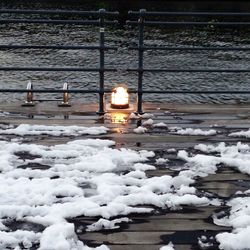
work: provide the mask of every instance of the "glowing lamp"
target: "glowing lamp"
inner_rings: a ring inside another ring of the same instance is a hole
[[[111,108],[118,109],[124,109],[129,108],[129,96],[128,91],[126,87],[118,86],[112,90],[111,99]]]

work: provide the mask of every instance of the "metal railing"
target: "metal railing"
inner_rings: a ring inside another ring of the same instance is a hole
[[[138,51],[138,68],[126,69],[131,72],[137,72],[138,74],[137,95],[138,93],[137,109],[137,113],[143,113],[142,105],[143,101],[143,94],[153,94],[157,93],[162,94],[250,94],[250,91],[219,91],[215,90],[207,91],[197,91],[163,90],[143,90],[143,80],[144,72],[150,72],[154,73],[165,72],[196,73],[200,72],[215,73],[246,73],[250,72],[250,67],[238,69],[218,68],[171,68],[144,68],[144,52],[145,50],[186,51],[208,50],[217,51],[250,51],[250,47],[207,47],[177,46],[170,47],[168,46],[148,46],[144,45],[144,32],[145,26],[181,27],[189,28],[198,27],[229,27],[233,28],[250,27],[250,22],[246,21],[184,21],[171,21],[147,20],[153,17],[179,17],[183,16],[188,17],[229,17],[233,18],[238,17],[243,18],[250,17],[250,13],[209,12],[152,12],[142,9],[139,11],[129,11],[128,13],[131,19],[136,16],[137,20],[127,20],[127,25],[138,26],[138,45],[130,47],[130,49]]]
[[[105,72],[112,72],[117,70],[114,68],[105,68],[105,50],[114,50],[118,48],[105,45],[105,26],[119,23],[115,20],[106,20],[107,17],[113,17],[120,14],[117,12],[112,12],[101,9],[98,11],[81,11],[59,10],[27,10],[5,9],[0,9],[0,14],[15,14],[15,16],[22,15],[56,15],[56,17],[62,15],[78,15],[79,19],[74,20],[70,19],[60,19],[52,18],[54,19],[20,18],[8,18],[0,19],[0,24],[18,23],[33,24],[51,24],[56,25],[60,24],[81,25],[92,25],[99,26],[99,46],[69,45],[17,45],[13,44],[9,45],[4,44],[0,44],[0,50],[7,49],[33,49],[74,50],[99,50],[99,68],[71,67],[20,67],[12,66],[6,67],[0,66],[0,71],[50,71],[57,72],[61,71],[88,72],[99,72],[99,89],[90,89],[86,90],[80,89],[67,89],[67,93],[95,93],[99,94],[99,108],[98,113],[101,114],[105,113],[104,106],[104,95],[105,91],[104,86],[104,76]],[[35,89],[31,88],[23,89],[6,89],[1,88],[0,92],[10,92],[21,93],[26,92],[28,97],[29,94],[35,92],[40,93],[63,93],[65,97],[65,89],[60,90],[52,89]],[[83,17],[91,17],[96,19],[90,20],[82,20]]]
[[[105,111],[104,104],[104,94],[112,91],[105,89],[104,82],[104,74],[109,71],[114,72],[117,68],[105,68],[105,51],[118,48],[105,45],[105,29],[106,25],[112,25],[118,22],[114,20],[107,20],[107,17],[113,17],[120,14],[117,12],[111,12],[101,9],[98,11],[81,11],[59,10],[24,10],[0,9],[0,14],[31,15],[38,15],[40,19],[28,18],[8,18],[0,19],[0,24],[15,23],[48,24],[59,25],[57,24],[84,25],[95,25],[99,27],[99,46],[83,45],[22,45],[14,44],[8,45],[4,44],[0,44],[0,50],[7,49],[23,49],[82,50],[99,50],[99,68],[71,67],[20,67],[12,66],[6,67],[0,66],[0,71],[62,71],[85,72],[99,72],[99,88],[93,89],[68,89],[68,85],[64,85],[63,89],[59,90],[53,89],[34,89],[32,85],[25,89],[14,89],[10,88],[0,89],[0,92],[26,93],[30,102],[33,102],[33,93],[63,93],[63,106],[67,106],[68,102],[68,93],[94,93],[99,94],[99,106],[98,113],[102,115]],[[157,93],[162,94],[250,94],[250,91],[218,91],[214,90],[208,91],[198,91],[162,90],[144,90],[143,86],[144,78],[144,72],[160,73],[161,72],[200,73],[198,72],[209,73],[213,72],[220,73],[250,73],[250,68],[239,68],[241,69],[228,68],[144,68],[144,51],[148,50],[183,51],[250,51],[250,47],[226,47],[178,46],[148,46],[144,44],[144,30],[146,26],[183,27],[187,28],[200,27],[237,27],[250,27],[250,21],[193,21],[165,20],[156,20],[153,18],[166,17],[215,17],[246,18],[250,18],[250,13],[208,12],[150,12],[143,9],[139,11],[129,11],[129,17],[133,20],[128,20],[126,24],[138,27],[138,45],[129,48],[138,51],[138,67],[127,69],[128,72],[137,72],[138,77],[136,90],[131,90],[128,92],[137,94],[137,113],[143,113],[143,94],[153,94]],[[41,19],[41,15],[57,15],[55,17],[69,15],[70,18],[75,15],[80,17],[77,19]],[[82,17],[91,17],[96,19],[88,20],[82,19]]]

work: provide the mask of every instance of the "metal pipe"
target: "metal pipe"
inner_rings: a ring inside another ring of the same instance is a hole
[[[102,48],[99,46],[87,46],[75,45],[77,46],[71,45],[73,46],[69,45],[0,45],[0,49],[51,49],[56,50],[54,49],[72,50],[79,50],[83,49],[88,50],[96,50],[100,49],[109,50],[117,50],[117,47],[110,46],[106,46]]]
[[[178,90],[143,90],[142,93],[145,94],[246,94],[250,94],[250,90],[246,90],[238,91],[239,90],[223,91],[224,90],[219,91],[213,90],[215,91],[205,91],[207,90],[201,91],[203,90],[195,91],[190,91],[182,90],[184,91]],[[30,89],[32,90],[24,89],[0,89],[1,94],[2,93],[25,93],[29,92],[34,93],[63,93],[66,91],[62,89],[61,90],[51,89]],[[73,89],[68,89],[67,93],[75,93],[73,94],[80,93],[94,93],[98,94],[101,92],[98,90],[93,90]],[[129,93],[137,94],[138,90],[128,90],[128,94]],[[113,91],[111,90],[104,90],[104,93],[110,93]],[[35,101],[35,99],[32,100]]]
[[[182,11],[175,12],[177,11],[171,12],[160,12],[148,11],[144,13],[144,16],[229,16],[236,17],[234,16],[241,17],[249,17],[250,15],[250,13],[248,12],[180,12]],[[128,11],[128,14],[131,15],[140,15],[140,11]]]
[[[0,24],[17,23],[36,24],[67,24],[86,25],[95,25],[99,24],[99,21],[97,20],[59,20],[41,19],[0,19]],[[105,21],[104,23],[109,25],[110,24],[116,24],[119,22],[115,20],[116,21]]]
[[[178,90],[144,90],[143,93],[148,94],[245,94],[243,95],[248,94],[246,95],[250,94],[250,91],[246,90],[247,91],[222,91],[224,90],[218,91],[201,91],[203,90],[195,91],[190,91],[182,90],[184,91]]]
[[[141,49],[144,45],[144,27],[145,19],[143,14],[147,11],[145,9],[141,9],[143,10],[140,10],[140,17],[138,21],[139,38],[138,45],[138,69],[139,67],[140,71],[138,71],[138,84],[137,103],[137,112],[138,114],[142,114],[143,113],[142,106],[143,87],[143,61],[144,51]]]
[[[145,25],[153,26],[158,25],[164,25],[173,27],[174,26],[184,26],[188,27],[197,26],[216,26],[237,27],[246,26],[250,26],[250,22],[202,22],[184,21],[145,21]],[[136,25],[139,23],[136,21],[129,21],[131,20],[125,22],[129,25]]]
[[[44,102],[46,101],[57,102],[62,100],[59,98],[57,99],[34,99],[35,102]],[[60,104],[57,105],[60,106]]]
[[[112,68],[102,68],[104,69],[98,68],[82,68],[68,67],[64,68],[60,67],[24,67],[0,67],[0,71],[72,71],[89,72],[99,72],[105,70],[105,71],[109,71],[113,72],[117,71],[116,69]]]
[[[0,92],[5,93],[23,93],[27,92],[36,93],[63,93],[66,91],[62,89],[58,90],[60,89],[6,89],[2,88],[4,89],[0,89]],[[94,90],[95,89],[90,90],[78,89],[68,89],[67,93],[100,93],[100,91],[98,89]],[[104,90],[105,93],[110,93],[113,91],[111,90]]]
[[[99,57],[99,65],[100,69],[99,74],[99,109],[97,113],[101,115],[102,115],[105,113],[104,108],[104,84],[105,60],[105,56],[104,51],[105,50],[101,49],[98,51],[100,52]],[[104,9],[100,9],[99,12],[99,17],[100,15],[99,22],[99,44],[101,48],[103,48],[105,45],[105,39],[104,16],[105,11]]]
[[[99,11],[86,11],[68,10],[30,10],[12,9],[0,9],[0,13],[20,14],[52,14],[61,15],[59,14],[68,15],[78,15],[87,16],[92,15],[99,16]],[[115,15],[115,16],[119,15],[119,12],[115,11],[116,12],[106,11],[105,11],[104,15]]]
[[[243,73],[250,72],[250,69],[149,69],[151,68],[146,69],[142,69],[138,68],[140,69],[127,69],[127,71],[132,72],[168,72],[175,72],[192,73],[204,72],[217,73]]]
[[[148,46],[144,46],[139,49],[148,50],[168,50],[173,51],[171,50],[190,51],[204,50],[211,51],[217,50],[226,51],[250,51],[250,47],[166,47]],[[128,48],[132,50],[138,50],[138,47],[136,46],[132,46]],[[0,47],[1,49],[1,45]]]

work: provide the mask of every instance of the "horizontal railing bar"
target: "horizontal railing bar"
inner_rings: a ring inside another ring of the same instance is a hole
[[[101,93],[101,91],[97,89],[96,90],[92,89],[93,90],[74,89],[69,89],[65,91],[66,90],[60,89],[0,89],[0,92],[13,93],[23,93],[27,92],[40,93],[66,93],[64,92],[71,93]],[[104,91],[107,92],[112,92],[110,91]]]
[[[29,10],[11,9],[0,9],[0,13],[20,14],[60,14],[67,15],[65,14],[74,15],[97,15],[95,16],[104,15],[119,15],[119,12],[116,11],[114,12],[104,10],[98,11],[86,11],[68,10]]]
[[[242,17],[243,16],[250,16],[250,13],[248,12],[162,12],[146,11],[142,12],[142,13],[138,11],[129,11],[128,14],[131,15],[151,16],[231,16],[233,17],[238,16]]]
[[[103,49],[107,50],[111,49],[116,51],[117,47],[107,46],[84,46],[78,45],[80,46],[62,45],[0,45],[0,49],[56,49],[73,50],[80,50],[84,49],[89,50]]]
[[[250,72],[250,69],[152,69],[148,68],[146,69],[127,69],[127,71],[132,72],[185,72],[189,73],[198,72],[220,72],[231,73],[235,73]]]
[[[142,93],[147,94],[250,94],[250,91],[188,91],[170,90],[143,90]]]
[[[250,22],[202,22],[184,21],[145,21],[144,24],[147,25],[153,25],[151,26],[157,25],[176,26],[198,26],[214,25],[215,26],[225,26],[230,27],[249,26],[250,24]],[[138,25],[138,21],[127,21],[126,23],[130,25]]]
[[[107,89],[103,91],[103,92],[97,89],[92,89],[88,90],[84,89],[68,89],[67,91],[60,89],[29,89],[31,90],[25,89],[0,89],[0,92],[11,93],[25,93],[29,92],[38,93],[66,93],[64,92],[73,93],[111,93],[112,91],[111,89]],[[140,93],[147,94],[250,94],[250,91],[246,90],[247,91],[222,91],[224,90],[218,91],[201,91],[203,90],[197,91],[188,91],[182,90],[184,91],[178,90],[144,90]],[[129,93],[138,93],[138,91],[136,90],[128,90]]]
[[[57,67],[52,68],[50,67],[0,67],[0,71],[74,71],[91,72],[109,71],[117,71],[116,69],[112,68],[106,68],[102,69],[98,68],[84,68],[66,67],[67,68]]]
[[[56,99],[33,99],[33,102],[38,102],[51,101],[51,102],[56,101],[62,101],[62,99],[60,98]]]
[[[88,25],[95,25],[100,23],[100,21],[98,20],[59,20],[41,19],[0,19],[0,24],[17,23],[22,23],[35,24],[39,23],[40,24],[71,24]],[[117,21],[106,21],[106,20],[102,22],[105,24],[116,24],[119,22]]]
[[[132,46],[128,48],[134,50],[169,50],[213,50],[232,51],[246,51],[250,50],[250,47],[166,47],[148,46],[142,46],[140,47],[136,46]]]

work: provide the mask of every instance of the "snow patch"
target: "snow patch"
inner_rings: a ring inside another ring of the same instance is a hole
[[[154,116],[154,115],[149,113],[145,113],[141,115],[140,114],[140,118],[147,119],[155,117]]]
[[[28,135],[42,135],[61,136],[74,136],[87,134],[92,135],[106,134],[109,129],[105,127],[101,126],[102,127],[94,127],[72,126],[53,126],[37,125],[21,124],[15,128],[11,128],[3,129],[5,128],[0,128],[0,134],[8,135],[12,134],[13,135],[23,136]]]
[[[120,226],[116,224],[119,224],[125,222],[127,223],[131,221],[133,221],[126,217],[121,218],[112,220],[102,219],[102,218],[100,219],[96,222],[88,226],[87,227],[86,231],[94,231],[107,230],[115,229],[120,228]]]
[[[156,159],[156,164],[158,165],[162,165],[169,161],[168,159],[163,158],[160,158]]]
[[[213,129],[207,130],[196,129],[188,128],[182,129],[180,128],[179,127],[175,133],[179,135],[199,135],[206,136],[213,135],[217,134],[217,131]]]
[[[153,119],[149,119],[145,121],[141,124],[144,126],[152,126],[154,122]]]
[[[153,127],[160,128],[167,128],[167,124],[163,123],[165,122],[161,122],[159,123],[153,124]]]
[[[132,113],[129,115],[129,119],[140,119],[140,118],[136,113]]]
[[[230,132],[229,136],[234,137],[241,137],[250,138],[250,129],[247,131],[242,131],[231,133]]]
[[[232,232],[227,232],[221,233],[216,235],[216,239],[219,243],[220,249],[231,250],[236,250],[249,249],[250,243],[250,237],[249,239],[250,231],[250,197],[239,197],[233,199],[226,204],[229,206],[231,206],[230,215],[219,219],[215,217],[214,220],[215,224],[228,226],[233,228]]]
[[[213,243],[208,241],[210,240],[205,236],[204,235],[200,237],[198,237],[198,245],[199,245],[201,249],[212,249],[213,245]],[[212,237],[211,239],[213,239]]]
[[[172,242],[169,242],[169,244],[160,248],[160,250],[174,250],[174,246]]]
[[[239,141],[236,145],[228,146],[227,147],[225,143],[220,143],[216,146],[210,145],[200,144],[195,147],[195,149],[199,150],[206,153],[217,153],[217,155],[215,156],[203,155],[199,154],[194,157],[188,158],[187,156],[186,160],[195,162],[199,165],[208,166],[208,168],[210,164],[212,170],[213,169],[216,170],[216,166],[220,163],[222,163],[230,167],[234,167],[236,168],[243,173],[245,173],[250,174],[250,148],[248,144],[244,144],[240,142]]]
[[[140,126],[138,127],[133,130],[135,134],[136,133],[139,134],[143,134],[147,132],[147,128]]]
[[[174,148],[169,148],[171,149],[167,149],[167,153],[176,153],[178,151]]]

